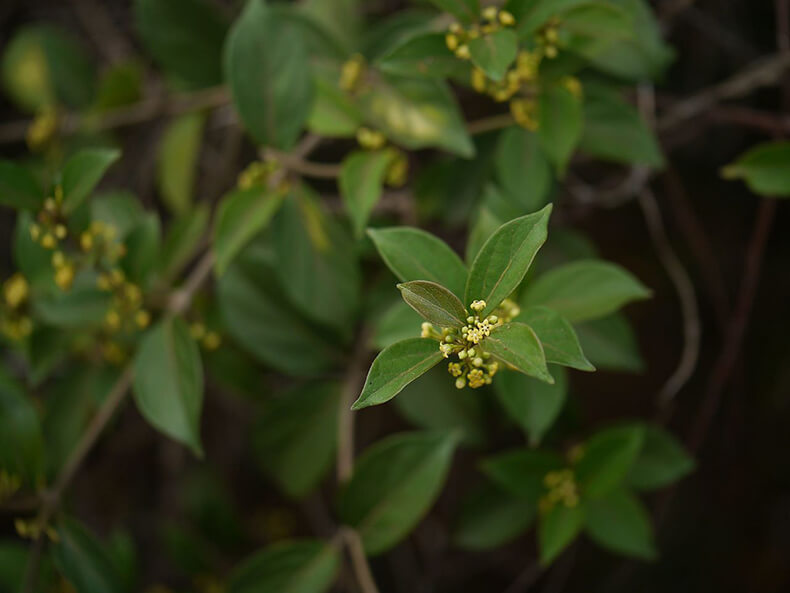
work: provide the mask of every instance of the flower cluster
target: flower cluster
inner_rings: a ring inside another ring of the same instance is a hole
[[[16,273],[4,282],[2,288],[3,295],[1,328],[4,335],[10,339],[16,341],[23,339],[31,333],[33,326],[32,322],[27,312],[27,302],[29,298],[29,285],[22,274]]]
[[[548,491],[539,501],[539,509],[541,513],[546,513],[559,503],[570,508],[578,506],[579,498],[578,487],[572,470],[568,469],[554,471],[548,472],[544,478],[544,484]]]
[[[474,389],[490,384],[500,367],[499,362],[491,360],[491,354],[485,351],[483,342],[490,334],[493,328],[509,321],[519,313],[519,307],[507,299],[497,309],[495,313],[483,318],[479,315],[487,306],[485,301],[476,300],[469,307],[476,313],[467,317],[466,324],[459,330],[452,328],[442,328],[440,332],[429,322],[422,323],[422,337],[436,339],[440,342],[439,349],[445,359],[453,359],[448,364],[448,371],[456,380],[455,384],[458,390],[468,386]]]
[[[282,171],[282,165],[275,160],[270,159],[265,161],[255,161],[248,165],[239,175],[237,179],[237,187],[242,190],[246,190],[255,187],[264,187],[268,185],[274,174]],[[287,181],[284,175],[278,189],[283,190],[287,189]]]
[[[470,58],[470,53],[468,42],[481,36],[490,34],[504,27],[512,27],[515,23],[515,19],[511,13],[505,10],[500,10],[495,7],[491,6],[485,8],[481,13],[482,18],[481,22],[471,25],[468,29],[464,29],[459,23],[452,23],[445,37],[446,46],[459,58],[465,60]]]
[[[30,229],[31,239],[46,249],[53,250],[57,248],[60,242],[65,240],[68,235],[68,231],[65,215],[62,209],[63,201],[63,191],[61,186],[56,186],[52,196],[45,199],[42,210],[37,213],[36,222],[31,224]]]
[[[216,350],[222,344],[222,339],[218,332],[207,328],[203,322],[195,322],[190,325],[190,331],[191,335],[205,350],[210,351]]]
[[[386,170],[384,180],[385,184],[391,187],[400,187],[404,185],[407,180],[408,172],[408,159],[405,152],[392,146],[393,156]],[[357,141],[362,149],[374,151],[385,147],[387,143],[386,136],[381,132],[361,125],[356,134]]]

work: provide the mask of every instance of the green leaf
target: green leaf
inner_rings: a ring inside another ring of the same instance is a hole
[[[169,75],[177,77],[194,89],[222,84],[222,46],[228,26],[219,9],[207,0],[135,0],[135,20],[144,46],[154,59]]]
[[[395,75],[443,79],[468,75],[469,65],[458,59],[447,47],[445,39],[445,33],[437,32],[427,32],[411,35],[393,47],[376,61],[377,68],[384,73]]]
[[[537,378],[548,383],[554,383],[554,380],[547,370],[545,356],[540,342],[533,329],[523,323],[511,322],[494,328],[489,336],[481,344],[485,351],[489,352],[495,357],[523,373]]]
[[[107,170],[120,156],[120,151],[113,149],[83,149],[67,160],[62,172],[63,208],[68,213],[73,212],[93,191]]]
[[[623,268],[612,263],[596,260],[583,260],[560,266],[540,276],[533,282],[527,285],[521,304],[523,308],[542,305],[553,309],[572,322],[577,322],[600,318],[616,311],[628,303],[649,298],[652,293],[629,272]]]
[[[339,43],[343,44],[344,49],[349,50],[358,46],[359,38],[363,26],[364,14],[362,0],[306,0],[298,6],[302,13]]]
[[[477,21],[480,15],[480,5],[478,0],[430,0],[430,2],[442,10],[447,12],[464,22],[469,23]]]
[[[532,445],[538,445],[545,434],[551,427],[561,411],[568,392],[567,372],[561,367],[551,366],[551,373],[555,380],[553,385],[527,376],[521,373],[507,372],[497,376],[493,384],[499,400],[508,415],[528,436]]]
[[[608,316],[579,324],[575,328],[583,350],[593,364],[599,369],[633,372],[641,372],[644,368],[644,362],[639,352],[639,348],[635,337],[627,319],[619,313],[615,313]]]
[[[43,470],[43,458],[44,448],[39,419],[32,400],[18,383],[0,369],[0,469],[32,485],[40,478]]]
[[[622,483],[638,456],[644,441],[644,427],[637,425],[625,425],[604,430],[595,434],[584,446],[582,457],[575,466],[576,476],[583,498],[597,498],[607,494]]]
[[[360,301],[360,272],[354,243],[348,231],[326,214],[320,201],[305,185],[297,187],[281,207],[272,224],[272,244],[276,261],[276,270],[279,283],[290,300],[306,317],[333,329],[346,338],[350,338]]]
[[[248,189],[237,189],[225,196],[218,207],[217,219],[214,230],[215,269],[218,276],[222,275],[237,255],[262,229],[266,228],[281,205],[284,197],[281,193],[270,191],[262,187],[253,187]]]
[[[515,58],[518,50],[518,41],[516,33],[509,29],[501,29],[492,33],[480,36],[469,41],[468,46],[472,63],[484,72],[490,79],[501,82]]]
[[[475,151],[464,120],[453,95],[444,81],[382,75],[375,85],[361,91],[358,99],[367,122],[384,133],[388,138],[407,149],[440,148],[465,158],[473,158]]]
[[[410,306],[427,321],[441,328],[460,328],[466,324],[467,312],[460,300],[446,288],[436,283],[428,281],[413,281],[397,285],[405,302]]]
[[[537,135],[542,148],[548,158],[554,166],[559,176],[563,176],[572,155],[582,135],[584,120],[581,100],[565,87],[558,85],[552,85],[545,88],[538,98],[538,126]]]
[[[435,340],[419,338],[412,338],[395,343],[382,351],[375,359],[369,371],[361,394],[351,408],[355,410],[374,405],[385,403],[394,397],[407,385],[436,365],[442,358]]]
[[[536,134],[517,126],[513,126],[504,130],[499,136],[495,161],[496,176],[503,191],[509,197],[511,202],[525,212],[533,212],[546,204],[552,186],[553,176],[550,164],[540,145]]]
[[[259,361],[291,375],[309,376],[325,372],[340,361],[338,346],[328,340],[303,318],[283,296],[283,292],[276,280],[273,254],[267,245],[260,242],[253,242],[241,252],[218,282],[218,302],[225,328],[242,347]]]
[[[526,274],[535,256],[547,238],[547,227],[552,208],[549,204],[538,212],[515,219],[501,226],[485,243],[473,262],[466,285],[464,300],[467,305],[478,299],[486,301],[487,307],[481,312],[481,316],[488,315],[506,298],[516,289]]]
[[[584,521],[584,511],[580,506],[568,507],[563,504],[557,504],[541,517],[538,530],[538,537],[541,563],[548,566],[576,537],[583,527]]]
[[[42,192],[31,172],[25,167],[14,162],[6,160],[0,160],[0,204],[14,208],[35,210],[39,207],[43,200]]]
[[[723,168],[721,174],[726,179],[742,179],[753,193],[766,197],[783,198],[790,197],[790,142],[785,141],[759,144],[742,155],[733,163]]]
[[[250,0],[232,28],[225,47],[225,72],[235,107],[245,127],[259,144],[289,149],[297,139],[310,113],[314,92],[313,81],[306,46],[297,28],[286,26],[288,22],[273,11],[261,0]]]
[[[484,460],[482,467],[485,474],[499,486],[516,497],[525,499],[536,505],[545,490],[544,481],[545,475],[552,471],[560,469],[565,465],[563,460],[557,453],[532,449],[516,449],[497,454]]]
[[[397,300],[375,320],[372,342],[377,350],[381,350],[399,341],[409,338],[420,337],[422,318],[402,300]]]
[[[334,382],[324,381],[298,387],[268,402],[253,434],[254,451],[261,466],[288,496],[298,499],[310,493],[333,465],[337,430],[337,417],[340,400],[341,386]]]
[[[73,519],[65,519],[58,528],[59,541],[53,548],[53,555],[55,563],[60,573],[68,580],[78,593],[100,593],[112,591],[122,592],[126,590],[122,580],[109,554],[105,545],[101,542],[82,525]]]
[[[605,160],[629,164],[640,164],[658,168],[663,167],[664,159],[655,136],[634,106],[626,102],[615,92],[604,87],[593,87],[588,84],[585,88],[584,119],[584,131],[578,147],[582,151]]]
[[[196,251],[204,237],[205,230],[209,220],[209,208],[204,204],[198,204],[181,216],[172,221],[163,245],[158,265],[162,276],[167,279],[177,275],[188,262],[196,255]]]
[[[345,207],[351,219],[355,233],[358,238],[362,236],[371,213],[382,194],[383,186],[388,168],[395,155],[394,151],[386,149],[373,151],[355,151],[345,158],[343,162],[338,183]]]
[[[39,298],[34,302],[33,309],[35,318],[57,327],[65,329],[97,329],[103,321],[110,302],[110,295],[92,286],[79,286],[75,284],[69,292],[58,291]]]
[[[362,114],[348,95],[334,84],[317,75],[315,79],[315,86],[316,94],[307,123],[308,130],[316,134],[329,137],[353,137],[358,129],[362,124]]]
[[[552,18],[561,15],[565,12],[577,6],[588,3],[592,0],[508,0],[504,7],[513,14],[517,22],[517,30],[522,37],[528,36]]]
[[[585,502],[585,532],[599,545],[617,553],[645,560],[652,560],[657,556],[649,513],[636,496],[624,489],[618,488],[602,498]]]
[[[454,543],[462,548],[473,551],[485,550],[498,547],[511,541],[527,530],[536,518],[536,506],[531,502],[511,496],[488,484],[486,484],[465,499],[455,521],[452,536]]]
[[[442,430],[455,430],[459,432],[461,440],[466,444],[475,446],[484,443],[486,431],[483,400],[471,390],[458,390],[445,369],[435,367],[407,386],[394,401],[399,413],[408,421],[420,428]]]
[[[465,265],[454,251],[437,237],[419,229],[406,227],[391,227],[379,229],[369,229],[368,233],[385,263],[400,281],[405,282],[417,280],[427,280],[445,286],[456,295],[462,295],[468,274]]]
[[[159,259],[161,246],[161,231],[159,218],[155,212],[148,212],[144,217],[129,233],[125,241],[127,252],[121,263],[124,271],[131,280],[144,288],[149,287],[150,281]]]
[[[329,590],[336,577],[340,567],[341,558],[336,547],[326,542],[318,540],[303,539],[283,542],[272,545],[248,558],[232,571],[228,581],[228,593],[323,593]]]
[[[190,447],[196,455],[202,456],[202,448],[200,440],[200,421],[203,399],[203,373],[199,350],[185,323],[177,318],[167,318],[147,332],[142,340],[134,361],[134,375],[133,392],[139,411],[153,426],[168,436]]]
[[[430,431],[398,434],[383,439],[366,450],[360,457],[350,481],[340,494],[338,509],[341,519],[359,532],[367,555],[381,554],[395,545],[409,533],[428,511],[440,492],[451,462],[457,439],[454,433]]]
[[[595,367],[586,359],[575,332],[570,323],[561,315],[555,311],[546,307],[539,306],[526,309],[519,318],[534,330],[540,340],[547,362],[554,363],[584,371],[594,371]]]
[[[92,106],[92,111],[99,113],[105,113],[114,109],[130,105],[141,100],[143,93],[143,85],[144,67],[137,59],[126,60],[109,66],[101,75],[95,99]]]
[[[157,187],[163,201],[170,211],[176,214],[183,214],[192,206],[198,159],[206,116],[201,112],[193,112],[178,117],[171,122],[166,129],[160,143],[157,164]]]
[[[145,217],[145,211],[140,200],[134,193],[124,190],[118,190],[96,195],[90,202],[90,221],[100,221],[115,228],[117,240],[124,240],[130,231],[138,225]]]
[[[682,478],[695,469],[695,464],[693,460],[674,436],[657,426],[646,426],[642,447],[627,476],[627,481],[630,486],[639,490],[653,490],[667,486]]]

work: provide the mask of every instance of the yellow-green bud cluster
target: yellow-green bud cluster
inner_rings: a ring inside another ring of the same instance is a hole
[[[56,111],[52,107],[47,107],[38,113],[28,128],[26,134],[26,142],[29,149],[33,152],[39,152],[43,150],[48,146],[55,136],[58,128],[58,116]]]
[[[195,322],[190,325],[190,332],[193,338],[200,343],[203,348],[208,351],[214,351],[221,345],[222,339],[219,333],[213,330],[208,329],[202,322]]]
[[[18,341],[28,336],[32,331],[33,326],[32,321],[27,312],[27,304],[29,297],[29,286],[25,278],[19,272],[10,277],[3,283],[2,290],[3,295],[2,312],[0,323],[3,334],[11,340]]]
[[[255,187],[265,187],[268,183],[274,173],[278,171],[282,168],[279,162],[271,159],[266,161],[255,161],[249,164],[239,175],[237,179],[237,185],[239,189],[246,190]]]
[[[384,147],[386,143],[386,137],[379,131],[363,126],[362,126],[357,130],[356,137],[357,141],[361,147],[367,150],[377,150]]]
[[[465,29],[458,23],[452,23],[445,36],[446,45],[458,58],[466,60],[470,58],[469,41],[494,32],[504,27],[512,27],[515,23],[515,19],[511,13],[505,10],[501,10],[496,7],[489,6],[482,11],[480,21]]]
[[[59,542],[59,536],[55,529],[50,524],[44,524],[37,519],[25,520],[18,517],[14,522],[15,529],[20,537],[30,539],[34,541],[40,539],[41,535],[46,535],[48,539],[54,543]]]
[[[545,476],[543,482],[548,492],[539,500],[539,509],[541,513],[546,513],[559,503],[570,508],[576,507],[579,502],[579,498],[578,487],[572,470],[566,469],[548,472]]]
[[[384,176],[384,183],[391,187],[402,187],[406,182],[408,177],[409,165],[408,157],[404,151],[394,147],[388,148],[394,154],[390,160]],[[385,147],[387,143],[387,138],[382,132],[363,126],[357,130],[356,137],[360,147],[366,150],[379,150]]]
[[[366,66],[365,58],[360,54],[355,54],[344,63],[341,68],[339,83],[340,88],[345,91],[351,93],[355,93],[361,89],[364,78]]]
[[[493,99],[498,102],[503,102],[510,99],[521,90],[534,94],[535,90],[529,85],[534,85],[537,79],[540,64],[544,55],[539,51],[520,50],[517,56],[515,62],[506,73],[502,80],[495,81],[488,78],[483,70],[474,66],[471,76],[471,85],[477,92],[489,95]]]
[[[537,33],[535,39],[536,44],[540,52],[546,57],[550,59],[556,58],[558,54],[559,34],[559,29],[560,21],[558,17],[553,17]]]
[[[60,242],[66,239],[68,235],[68,231],[64,215],[62,211],[63,195],[62,187],[58,186],[54,190],[54,195],[45,199],[42,210],[37,213],[36,221],[30,227],[30,234],[33,241],[39,244],[46,249],[52,250],[56,248]]]
[[[21,479],[19,476],[10,474],[3,469],[0,473],[0,502],[9,498],[15,494],[21,488]]]
[[[112,334],[124,331],[131,333],[140,329],[144,329],[150,324],[151,318],[150,314],[143,306],[143,296],[140,287],[134,283],[127,280],[122,270],[116,267],[105,273],[101,274],[97,280],[97,284],[100,290],[111,292],[112,296],[109,308],[105,314],[104,327],[107,332]],[[104,357],[109,359],[114,357]]]

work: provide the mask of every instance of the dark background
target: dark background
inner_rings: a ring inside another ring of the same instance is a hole
[[[716,364],[726,340],[722,321],[729,323],[743,283],[747,253],[761,202],[740,183],[722,181],[717,171],[750,146],[780,134],[781,121],[790,131],[790,113],[782,111],[781,89],[773,87],[753,92],[733,105],[774,115],[767,126],[734,120],[733,112],[718,106],[662,137],[670,167],[652,183],[672,245],[692,277],[697,292],[703,332],[700,359],[692,379],[677,396],[667,424],[687,443],[699,443],[697,471],[672,491],[655,494],[647,501],[656,512],[660,559],[652,564],[627,563],[580,540],[545,575],[533,575],[534,531],[498,551],[469,554],[447,545],[447,526],[475,463],[476,454],[465,452],[457,458],[444,496],[411,538],[373,565],[382,591],[544,591],[549,592],[790,591],[790,347],[787,340],[790,287],[789,211],[780,202],[764,254],[759,284],[740,356],[733,365],[725,365],[727,387],[706,401]],[[330,487],[301,506],[289,505],[258,472],[247,448],[250,402],[219,396],[210,383],[203,425],[207,463],[202,466],[179,447],[156,436],[130,405],[94,450],[71,489],[69,505],[73,512],[104,536],[122,524],[136,539],[142,588],[154,582],[189,583],[179,565],[189,548],[161,536],[161,527],[172,522],[189,530],[213,526],[213,568],[220,574],[259,545],[283,535],[310,533],[324,528]],[[658,259],[640,208],[633,199],[614,209],[580,204],[561,191],[557,199],[560,220],[591,236],[604,257],[624,265],[655,291],[653,300],[628,308],[648,368],[643,375],[600,373],[573,376],[573,405],[562,422],[578,423],[582,432],[627,417],[658,418],[656,394],[677,363],[682,346],[682,321],[676,292]],[[747,67],[757,58],[777,52],[774,2],[766,0],[699,0],[667,20],[667,35],[678,57],[657,89],[659,111]],[[133,188],[149,206],[154,204],[152,147],[164,122],[157,120],[123,131],[124,163],[108,183]],[[0,45],[24,23],[47,21],[67,27],[99,52],[69,0],[0,1]],[[386,432],[407,426],[385,405],[360,416],[357,428],[360,449]],[[129,43],[135,44],[129,2],[114,0],[102,3]],[[621,172],[580,163],[586,175],[609,185]],[[338,160],[342,146],[329,144],[315,155],[317,160]],[[27,149],[20,143],[0,145],[1,157],[18,158]],[[0,120],[11,123],[23,117],[0,98]],[[0,234],[9,238],[14,218],[6,209],[0,213]],[[375,2],[368,7],[378,15],[399,9],[400,2]],[[3,278],[11,272],[8,239],[0,247]],[[714,413],[709,426],[700,428],[700,414],[706,404]],[[493,446],[517,442],[514,434],[496,435]],[[0,531],[12,533],[11,515],[0,515]],[[476,113],[475,99],[462,95],[465,111]],[[660,12],[676,2],[653,2]]]

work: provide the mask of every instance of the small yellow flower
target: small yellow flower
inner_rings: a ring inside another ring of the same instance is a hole
[[[207,332],[202,341],[202,343],[205,349],[211,351],[216,350],[221,344],[221,338],[219,333],[212,331]]]
[[[370,150],[375,150],[383,147],[386,142],[386,137],[381,132],[362,126],[357,131],[356,138],[361,147]]]
[[[445,42],[448,49],[454,52],[458,48],[459,44],[459,40],[456,34],[451,33],[447,33],[445,37]]]
[[[41,239],[41,246],[47,249],[54,249],[57,244],[55,237],[50,233],[46,233]]]
[[[470,51],[468,45],[465,44],[458,47],[455,51],[455,55],[459,58],[465,60],[470,58]]]
[[[483,300],[476,300],[471,303],[470,308],[476,312],[480,312],[485,309],[487,305],[485,301]]]
[[[84,231],[80,237],[80,245],[83,251],[87,252],[91,250],[93,246],[93,235],[88,231]]]
[[[54,229],[54,233],[57,239],[62,240],[66,238],[67,234],[67,229],[65,225],[61,224],[57,224]]]
[[[28,298],[29,292],[29,287],[25,277],[18,273],[16,273],[4,282],[3,289],[3,293],[6,305],[12,309],[16,309]]]
[[[515,23],[515,19],[512,13],[505,10],[501,10],[498,15],[499,21],[503,26],[513,26]]]
[[[121,324],[121,318],[119,314],[116,310],[112,309],[106,313],[105,318],[105,325],[111,330],[116,330],[120,328]]]
[[[365,58],[360,54],[356,54],[348,60],[342,66],[339,84],[340,88],[345,91],[351,92],[357,89],[363,74],[365,65]]]
[[[497,19],[498,9],[494,6],[489,6],[484,8],[482,12],[482,17],[487,20],[492,21]]]
[[[473,87],[477,92],[481,93],[485,92],[486,88],[487,77],[483,71],[476,67],[472,69],[471,78],[471,83]]]
[[[68,263],[65,263],[56,269],[54,278],[56,284],[61,290],[68,291],[72,286],[75,275],[75,271],[74,266]]]
[[[135,322],[137,326],[141,329],[145,328],[149,325],[150,321],[150,314],[145,310],[139,310],[135,315]]]

